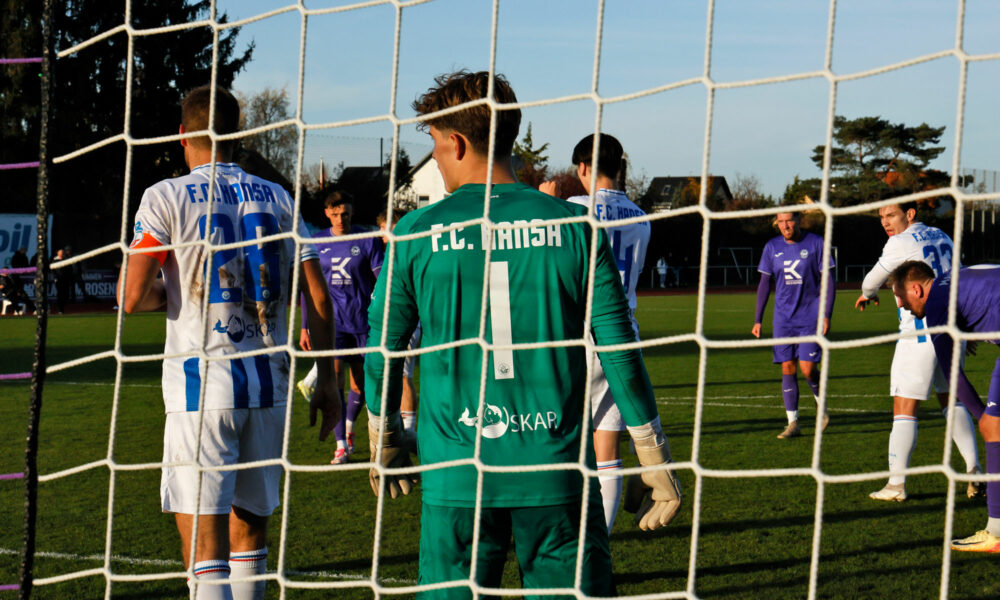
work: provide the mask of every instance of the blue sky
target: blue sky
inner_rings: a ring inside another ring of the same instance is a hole
[[[414,116],[409,103],[432,84],[433,76],[459,68],[488,69],[493,2],[486,0],[436,0],[402,9],[396,107],[390,106],[396,9],[390,4],[308,18],[302,118],[311,125],[387,115],[394,108],[400,119]],[[824,77],[800,81],[716,90],[712,119],[709,172],[731,179],[738,173],[757,176],[767,193],[779,195],[793,178],[820,175],[809,158],[813,147],[823,143],[832,87]],[[707,5],[704,0],[606,0],[598,92],[603,97],[628,95],[704,75]],[[496,65],[510,79],[520,101],[535,101],[592,91],[598,4],[597,0],[500,0]],[[716,0],[709,75],[716,84],[819,71],[824,67],[829,8],[826,0]],[[955,48],[959,3],[945,0],[838,0],[831,70],[839,77]],[[636,169],[650,176],[701,174],[709,88],[698,83],[604,107],[601,129],[621,139]],[[941,143],[948,148],[933,166],[952,171],[961,61],[950,56],[897,71],[837,84],[836,113],[850,117],[878,115],[893,121],[947,127]],[[297,100],[301,16],[296,10],[244,26],[239,40],[256,44],[253,62],[233,86],[244,94],[284,85]],[[1000,59],[969,64],[961,167],[1000,169]],[[531,123],[536,144],[549,142],[550,167],[566,167],[574,143],[594,129],[597,104],[590,99],[524,109],[523,124]],[[388,121],[312,132],[307,136],[305,163],[376,164],[381,136],[388,151],[393,129]],[[1000,53],[1000,3],[989,0],[967,0],[963,49],[971,55]],[[235,21],[290,5],[287,0],[217,0],[217,7]],[[401,129],[400,138],[415,160],[430,150],[429,138],[410,124]],[[309,9],[348,6],[351,2],[309,0]]]

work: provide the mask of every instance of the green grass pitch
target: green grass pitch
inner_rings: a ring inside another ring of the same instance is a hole
[[[644,352],[659,404],[661,418],[676,461],[695,460],[706,472],[698,484],[693,470],[680,472],[686,504],[673,524],[655,533],[639,532],[626,512],[620,514],[610,541],[620,595],[684,592],[694,562],[694,592],[701,598],[797,598],[807,596],[819,486],[813,476],[717,477],[721,470],[808,469],[814,462],[815,410],[803,380],[803,437],[786,442],[775,438],[785,424],[779,389],[780,375],[768,348],[708,349],[703,412],[699,430],[694,429],[700,347],[689,342],[649,347]],[[906,487],[912,498],[903,504],[876,503],[866,495],[885,484],[882,478],[823,486],[817,588],[818,598],[939,598],[949,482],[939,473],[910,476]],[[113,499],[110,571],[116,575],[181,572],[179,542],[170,517],[159,512],[159,470],[122,470],[112,476],[105,465],[40,484],[36,576],[41,578],[103,567],[110,493]],[[163,418],[158,363],[124,364],[118,413],[111,425],[116,361],[105,359],[48,375],[42,412],[39,470],[44,475],[108,458],[123,466],[160,461]],[[376,504],[363,469],[339,467],[336,472],[291,474],[284,562],[286,576],[297,582],[363,583],[371,574]],[[887,394],[892,345],[833,351],[822,368],[829,370],[830,426],[823,437],[817,464],[825,475],[870,474],[885,470],[892,404]],[[417,573],[418,494],[385,505],[378,571],[386,586],[414,585]],[[55,364],[114,348],[115,316],[110,313],[53,317],[49,322],[48,361]],[[0,474],[22,471],[30,385],[23,382],[0,382]],[[644,340],[694,331],[697,296],[641,296],[638,315]],[[23,521],[23,482],[0,479],[0,585],[16,583]],[[949,598],[1000,598],[996,561],[988,555],[953,553],[950,557]],[[748,340],[754,299],[746,293],[710,295],[706,301],[704,332],[710,340]],[[852,309],[856,291],[839,293],[830,338],[838,341],[892,332],[896,313],[887,305],[861,314]],[[30,317],[0,320],[0,374],[30,370],[35,321]],[[922,407],[918,444],[911,466],[941,465],[945,451],[945,421],[933,400]],[[291,425],[289,460],[298,465],[326,464],[334,446],[319,443],[307,424],[307,410],[297,398]],[[128,356],[161,352],[165,317],[160,313],[126,318],[122,348]],[[143,582],[114,581],[113,598],[174,598],[187,594],[183,576]],[[106,577],[97,574],[34,588],[34,598],[104,598]],[[983,526],[987,515],[984,502],[967,500],[961,483],[954,500],[954,533],[965,537]],[[983,344],[966,367],[976,388],[985,391],[997,352],[993,345]],[[372,598],[370,588],[336,590],[287,589],[287,598]],[[271,525],[269,571],[278,569],[280,509]],[[366,429],[361,421],[355,462],[367,460]],[[510,564],[504,585],[517,587],[517,569]],[[960,472],[964,465],[952,448],[951,464]],[[278,597],[278,583],[268,583],[268,597]],[[693,526],[697,490],[699,523]],[[0,591],[1,600],[17,593]]]

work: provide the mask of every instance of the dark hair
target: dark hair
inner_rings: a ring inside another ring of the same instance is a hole
[[[909,210],[912,209],[917,212],[918,208],[918,203],[915,201],[906,201],[908,202],[903,202],[899,204],[900,209],[901,209],[905,217],[905,213]]]
[[[932,268],[923,261],[910,260],[903,263],[894,269],[889,276],[889,281],[892,286],[899,284],[905,285],[910,282],[922,282],[933,281],[936,276]]]
[[[413,108],[420,115],[425,115],[488,97],[489,73],[485,71],[473,72],[463,70],[436,77],[434,86],[414,101]],[[440,130],[451,130],[466,137],[475,153],[485,157],[488,153],[491,121],[491,108],[485,104],[478,104],[463,110],[420,121],[423,127],[433,126]],[[498,109],[495,142],[495,156],[500,159],[509,157],[518,134],[521,118],[521,109]],[[512,104],[518,102],[513,90],[504,75],[496,74],[493,80],[493,99],[500,104]]]
[[[397,223],[401,218],[409,212],[408,210],[399,208],[393,208],[393,224]],[[376,217],[376,224],[380,226],[387,222],[388,210],[384,208]]]
[[[353,207],[353,196],[349,193],[345,191],[336,190],[329,193],[324,200],[324,207],[328,209],[343,205],[349,205]]]
[[[208,119],[211,107],[212,85],[204,85],[191,90],[181,102],[182,122],[186,132],[209,131]],[[240,109],[238,101],[229,91],[216,85],[215,90],[215,106],[213,130],[215,134],[230,134],[239,130],[239,121]],[[189,138],[189,142],[196,147],[203,149],[210,149],[212,144],[210,137],[206,135],[193,138]],[[224,154],[231,154],[235,147],[236,140],[217,141],[217,150]]]
[[[624,151],[620,142],[615,137],[601,132],[597,160],[597,172],[611,179],[620,179],[618,175],[624,173]],[[594,135],[590,134],[578,142],[573,151],[572,158],[572,164],[577,165],[584,163],[590,165],[593,157]]]

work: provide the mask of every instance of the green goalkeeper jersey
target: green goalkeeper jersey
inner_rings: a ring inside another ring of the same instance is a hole
[[[419,456],[423,465],[473,458],[482,380],[486,380],[480,460],[489,466],[507,466],[579,463],[587,360],[583,340],[592,229],[588,223],[550,225],[544,221],[586,215],[586,208],[554,198],[520,183],[493,185],[489,218],[495,223],[529,227],[493,231],[484,332],[485,341],[498,345],[577,341],[580,345],[491,351],[485,356],[479,342],[485,259],[485,227],[470,226],[449,231],[436,231],[455,223],[484,217],[485,184],[464,185],[439,203],[404,216],[393,231],[397,236],[431,232],[424,237],[398,242],[391,260],[391,294],[387,288],[390,269],[381,270],[369,312],[369,347],[379,347],[385,330],[388,350],[405,350],[418,320],[422,324],[424,348],[461,341],[464,345],[420,354]],[[486,507],[543,506],[579,500],[582,492],[582,474],[573,468],[529,472],[484,474],[482,505]],[[605,234],[601,231],[596,257],[591,325],[597,345],[621,344],[635,341],[619,270]],[[600,353],[611,390],[627,425],[645,425],[657,416],[653,392],[639,350]],[[423,501],[440,506],[470,507],[475,505],[478,473],[474,464],[427,470],[422,475]],[[386,362],[381,354],[373,351],[365,360],[365,387],[370,411],[379,414]],[[390,369],[387,415],[399,410],[402,360],[393,360]],[[593,452],[588,443],[587,464],[594,469]],[[387,300],[390,304],[386,323],[382,320]]]

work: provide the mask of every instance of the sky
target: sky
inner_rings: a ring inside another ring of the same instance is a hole
[[[779,197],[794,177],[819,177],[820,171],[810,160],[813,147],[823,144],[834,86],[824,77],[716,90],[709,114],[710,89],[701,81],[623,101],[600,103],[591,98],[524,108],[521,135],[530,122],[535,144],[548,143],[549,168],[567,168],[577,140],[594,131],[599,110],[602,130],[623,142],[635,173],[650,177],[701,175],[707,123],[711,116],[708,171],[732,181],[738,175],[757,177],[765,193]],[[396,8],[391,3],[308,17],[306,33],[302,117],[310,125],[370,118],[379,122],[308,132],[304,164],[377,165],[380,137],[388,153],[394,131],[388,117],[413,118],[412,101],[433,84],[433,77],[461,68],[489,69],[494,2],[487,0],[434,0],[401,8],[396,101],[392,102]],[[962,31],[962,48],[970,57],[998,54],[997,58],[968,63],[960,168],[1000,170],[1000,35],[1000,1],[967,0],[963,27],[958,26],[958,0],[838,0],[836,12],[831,69],[835,76],[848,76],[956,48],[957,32]],[[704,0],[605,0],[596,94],[600,99],[615,99],[705,76],[708,1]],[[507,76],[521,102],[537,102],[593,92],[599,6],[598,0],[499,0],[495,70]],[[715,0],[708,76],[716,86],[824,70],[830,5],[827,0]],[[954,161],[962,61],[949,56],[879,75],[837,83],[834,113],[850,118],[877,115],[894,122],[947,127],[940,144],[948,148],[931,166],[950,172]],[[255,43],[254,60],[233,84],[235,89],[248,95],[266,88],[286,88],[297,105],[302,15],[296,10],[244,25],[239,44]],[[287,0],[217,0],[217,8],[235,22],[294,4]],[[431,150],[430,138],[411,124],[400,127],[400,141],[414,162]],[[306,0],[308,10],[352,6],[350,1]]]

